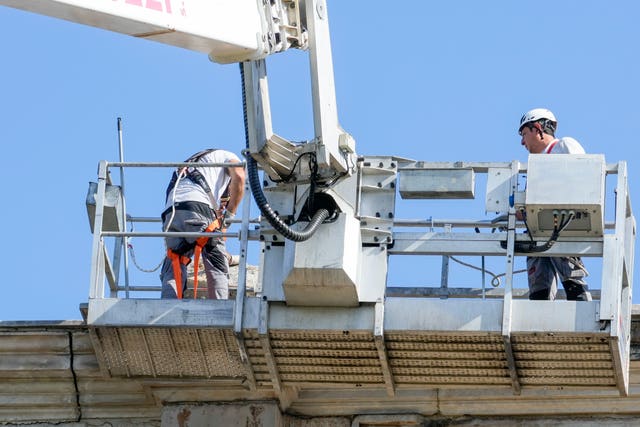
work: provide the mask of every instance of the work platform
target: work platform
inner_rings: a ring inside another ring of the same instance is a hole
[[[400,389],[462,387],[532,388],[557,389],[580,387],[615,390],[623,380],[617,374],[623,370],[615,361],[619,345],[598,319],[599,302],[550,301],[514,301],[510,349],[504,344],[502,319],[503,302],[499,300],[389,298],[383,303],[352,308],[288,307],[283,304],[268,304],[259,298],[246,298],[241,333],[238,340],[234,333],[233,301],[167,301],[103,300],[90,302],[88,322],[106,374],[115,377],[161,378],[194,378],[235,381],[247,388],[247,393],[265,391],[281,394],[287,388],[303,389],[307,387],[384,389],[392,397]]]
[[[109,167],[180,167],[186,164],[150,165],[100,162],[98,183],[90,189],[90,215],[94,232],[91,285],[85,324],[102,375],[115,381],[134,381],[147,385],[156,399],[166,405],[185,402],[276,401],[282,413],[312,416],[442,412],[448,395],[460,399],[494,396],[486,408],[465,409],[465,413],[494,414],[526,413],[522,408],[530,399],[551,402],[554,396],[580,399],[597,396],[616,399],[638,391],[629,389],[631,300],[635,223],[628,195],[625,162],[606,165],[601,155],[562,160],[596,162],[592,175],[600,176],[604,194],[604,176],[617,175],[614,219],[605,219],[602,194],[597,205],[584,208],[578,199],[570,210],[580,212],[580,220],[544,252],[526,253],[523,248],[534,239],[516,231],[515,206],[524,203],[525,194],[516,191],[518,176],[529,169],[520,163],[425,163],[387,157],[365,157],[358,173],[341,184],[346,200],[355,200],[356,222],[343,212],[312,245],[287,245],[265,221],[250,219],[250,203],[245,201],[239,233],[204,233],[239,239],[240,255],[236,298],[219,301],[201,299],[169,300],[130,298],[130,292],[157,291],[161,288],[121,282],[118,275],[127,237],[165,237],[176,233],[123,231],[122,218],[129,218],[118,201],[108,174]],[[593,301],[530,301],[513,284],[514,257],[523,255],[602,257],[601,288]],[[506,215],[490,221],[441,220],[405,220],[395,217],[395,191],[408,198],[474,198],[476,173],[488,173],[486,202]],[[504,287],[465,294],[447,286],[446,263],[458,255],[501,258],[505,261]],[[386,284],[388,256],[433,255],[442,257],[441,287],[420,287],[413,292]],[[544,242],[553,205],[531,199],[526,208],[538,219],[536,245]],[[249,241],[259,241],[262,250],[260,270],[250,293],[247,289],[247,249]],[[321,264],[333,242],[326,236],[338,236],[339,265],[332,264],[331,276],[340,278],[339,283],[324,282]],[[277,190],[271,196],[282,213],[289,204]],[[114,238],[114,257],[110,257],[104,242]],[[310,265],[286,257],[305,254]],[[311,283],[294,282],[311,276]],[[519,409],[498,402],[506,399]]]

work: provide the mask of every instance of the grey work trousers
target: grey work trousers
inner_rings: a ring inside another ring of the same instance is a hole
[[[228,299],[229,271],[228,262],[224,240],[211,238],[202,249],[202,258],[206,275],[208,299]],[[175,232],[202,232],[214,219],[200,212],[183,209],[176,209],[172,220],[170,211],[165,217],[163,223],[163,230]],[[171,261],[167,256],[164,261],[160,277],[162,284],[161,298],[177,298],[175,278]],[[193,257],[196,238],[178,238],[172,237],[164,239],[168,248],[187,257]],[[187,272],[186,266],[181,264],[182,276],[182,288],[184,293],[187,282]],[[170,220],[171,224],[167,230],[167,224]]]
[[[586,282],[584,278],[588,276],[588,273],[579,257],[527,257],[527,264],[529,291],[530,296],[534,294],[544,294],[547,298],[534,298],[537,299],[543,299],[554,300],[557,292],[558,286],[557,282],[559,277],[567,294],[567,299],[576,299],[574,294],[582,294],[584,298],[591,299]]]

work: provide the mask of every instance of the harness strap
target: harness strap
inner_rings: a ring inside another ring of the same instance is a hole
[[[171,192],[174,188],[178,180],[178,176],[185,172],[185,177],[201,187],[207,195],[214,210],[218,208],[215,198],[211,189],[203,175],[199,172],[197,168],[191,167],[184,167],[173,173],[173,174],[169,184],[166,190],[166,200],[167,202]],[[192,163],[200,162],[201,158],[208,154],[218,150],[219,149],[214,148],[202,150],[185,160],[185,163]]]
[[[197,297],[198,281],[199,259],[203,248],[211,237],[205,236],[196,239],[196,245],[194,251],[194,299],[198,298]],[[212,232],[216,230],[220,229],[220,220],[216,219],[208,225],[204,232]]]
[[[191,262],[190,258],[179,254],[175,252],[170,249],[167,249],[167,256],[171,261],[173,269],[174,274],[174,278],[176,285],[176,294],[178,299],[182,299],[183,288],[181,264],[187,265]]]

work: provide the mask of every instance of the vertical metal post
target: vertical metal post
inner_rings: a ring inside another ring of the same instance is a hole
[[[252,391],[256,391],[256,383],[253,369],[247,353],[244,337],[242,330],[244,311],[244,305],[246,289],[248,240],[250,215],[251,196],[249,184],[245,183],[245,193],[243,203],[243,210],[240,237],[240,255],[236,299],[234,309],[234,333],[239,349],[241,360],[247,372],[247,380],[249,387]]]
[[[605,235],[603,239],[603,250],[602,283],[600,306],[600,320],[611,320],[611,334],[617,336],[619,332],[618,330],[617,321],[620,310],[623,272],[623,260],[624,248],[623,243],[625,238],[627,205],[626,184],[626,168],[624,162],[620,162],[618,166],[615,205],[615,229],[613,235]]]
[[[90,281],[90,286],[89,299],[104,298],[104,252],[102,238],[104,203],[106,190],[107,172],[108,169],[106,161],[100,161],[98,169],[98,182],[95,200],[96,204],[95,211],[93,234]]]
[[[238,280],[236,298],[234,312],[234,330],[237,335],[242,332],[243,310],[244,300],[246,292],[247,264],[248,239],[249,227],[250,213],[251,197],[249,185],[245,182],[245,194],[243,202],[243,209],[240,236],[240,246]]]
[[[484,300],[486,297],[486,293],[485,286],[486,278],[485,255],[481,256],[481,272],[482,292],[482,299]]]
[[[447,298],[448,294],[448,292],[445,296],[445,290],[449,289],[448,288],[449,263],[449,256],[445,255],[442,256],[441,275],[441,290],[444,294],[440,297],[443,298]]]
[[[374,314],[374,340],[378,354],[381,370],[388,396],[393,397],[395,396],[395,384],[388,357],[384,337],[384,304],[382,300],[378,300],[375,305]]]
[[[122,249],[124,252],[124,263],[125,285],[125,297],[129,299],[129,281],[128,258],[128,237],[124,236],[122,240]],[[124,171],[124,167],[120,165],[120,181],[122,197],[122,231],[126,231],[127,218],[126,217],[126,205]],[[124,156],[121,118],[118,116],[117,121],[119,149],[119,160],[122,164],[124,161]],[[115,296],[117,298],[117,290]]]
[[[241,64],[244,78],[243,84],[245,92],[247,114],[249,147],[250,151],[254,158],[258,155],[266,143],[273,135],[271,112],[267,74],[265,60],[248,61]]]
[[[264,353],[264,358],[271,378],[270,379],[274,390],[280,401],[285,398],[284,388],[282,384],[276,360],[271,345],[269,333],[269,302],[264,298],[260,303],[260,309],[258,331],[260,344]]]
[[[449,269],[449,265],[450,261],[449,256],[446,255],[442,256],[441,273],[441,288],[442,294],[440,298],[444,299],[448,298],[448,285]],[[444,232],[450,233],[452,229],[451,224],[446,224],[444,228]]]
[[[333,66],[327,8],[325,0],[303,0],[305,7],[305,12],[309,37],[309,52],[315,135],[323,144],[317,149],[318,163],[321,168],[327,168],[331,167],[339,172],[343,172],[347,170],[346,162],[339,153],[339,139],[340,129],[338,121]]]
[[[603,283],[600,318],[610,317],[611,332],[610,330],[612,350],[617,384],[620,394],[627,397],[629,385],[630,328],[630,299],[631,295],[629,287],[625,280],[625,235],[627,223],[626,218],[628,213],[627,180],[626,164],[619,161],[616,191],[615,218],[615,229],[614,236],[605,236],[603,250]]]
[[[511,340],[512,304],[514,254],[515,240],[515,232],[516,210],[512,201],[509,208],[508,216],[507,239],[504,298],[503,307],[503,324],[502,333],[507,363],[512,382],[512,386],[515,394],[520,394],[521,390],[521,386],[519,380]],[[514,200],[517,189],[517,178],[519,171],[519,161],[513,161],[511,165],[511,175],[510,200]]]

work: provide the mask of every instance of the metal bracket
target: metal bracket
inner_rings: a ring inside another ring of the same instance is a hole
[[[510,205],[508,219],[507,244],[506,252],[507,264],[505,270],[505,289],[503,305],[503,325],[502,334],[507,363],[515,395],[521,394],[521,386],[519,381],[511,339],[511,331],[513,300],[512,296],[513,286],[513,273],[514,259],[515,237],[515,222],[516,218],[514,205]],[[519,162],[515,161],[511,165],[511,192],[514,193],[517,189],[517,177],[519,169]]]
[[[285,392],[284,388],[281,382],[280,376],[272,349],[268,329],[269,305],[268,300],[263,299],[260,304],[259,322],[258,329],[259,340],[265,356],[265,361],[271,377],[271,381],[280,403],[281,409],[286,409],[290,404],[290,394]]]
[[[384,338],[384,303],[380,301],[375,303],[374,320],[374,340],[380,361],[381,369],[385,383],[387,394],[391,397],[395,397],[395,385],[389,364]]]

